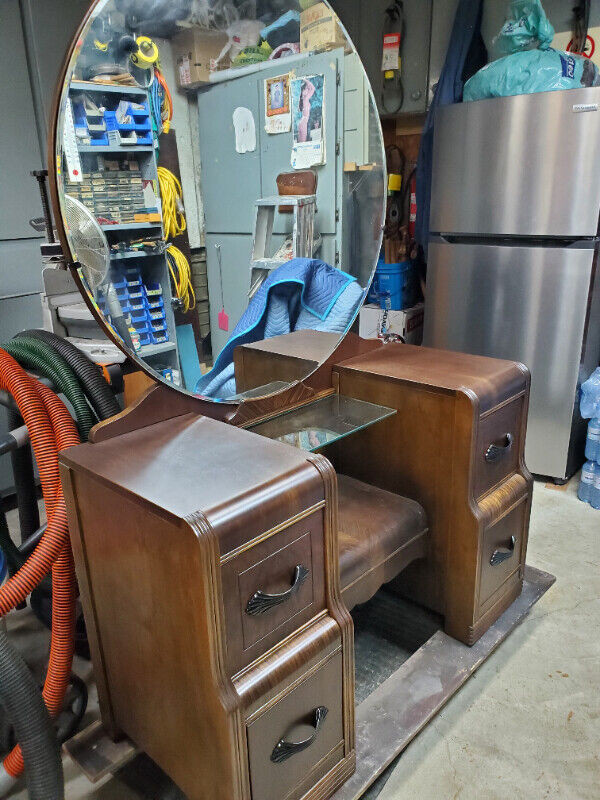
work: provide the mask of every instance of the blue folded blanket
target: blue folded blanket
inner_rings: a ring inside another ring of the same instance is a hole
[[[199,380],[195,389],[195,393],[214,399],[226,399],[236,393],[233,359],[233,352],[237,346],[304,329],[344,333],[352,322],[357,309],[364,297],[364,291],[352,276],[317,259],[296,258],[273,270],[252,299],[225,346],[217,358],[212,370]]]

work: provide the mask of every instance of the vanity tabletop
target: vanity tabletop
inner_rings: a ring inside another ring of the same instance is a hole
[[[525,366],[517,362],[419,346],[397,343],[390,343],[368,353],[337,363],[333,370],[341,375],[358,374],[377,376],[400,382],[405,382],[444,390],[450,393],[465,391],[477,395],[482,413],[492,406],[524,390],[527,384],[529,372]],[[341,393],[347,391],[340,386]]]
[[[285,496],[286,512],[292,516],[321,501],[323,490],[319,474],[304,452],[240,428],[190,413],[97,443],[85,443],[60,452],[61,471],[66,467],[76,471],[84,471],[95,479],[113,486],[126,495],[134,495],[162,512],[179,519],[201,513],[219,533],[224,547],[237,546],[233,541],[239,534],[239,513],[244,513],[248,529],[254,525],[266,529],[281,517],[281,498]]]

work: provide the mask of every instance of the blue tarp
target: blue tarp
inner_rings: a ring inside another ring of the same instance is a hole
[[[279,267],[270,274],[251,301],[214,364],[213,369],[197,382],[195,393],[216,399],[225,399],[232,396],[236,391],[233,367],[233,351],[237,346],[304,329],[344,333],[352,322],[356,311],[364,296],[364,291],[352,276],[317,259],[296,258]]]

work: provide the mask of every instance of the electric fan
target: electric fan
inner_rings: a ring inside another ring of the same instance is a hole
[[[98,222],[90,210],[77,199],[65,194],[65,216],[73,257],[80,265],[80,270],[90,292],[95,298],[96,290],[100,289],[104,295],[113,327],[128,346],[133,346],[125,316],[115,290],[110,280],[110,252],[107,240]]]

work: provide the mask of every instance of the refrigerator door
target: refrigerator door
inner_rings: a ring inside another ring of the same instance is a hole
[[[449,243],[431,241],[429,251],[423,344],[433,347],[514,360],[524,363],[531,371],[531,392],[525,458],[528,468],[534,473],[561,478],[566,477],[572,425],[580,425],[576,404],[579,372],[595,251],[591,249],[536,247],[513,247]]]
[[[435,123],[433,175],[430,227],[431,232],[479,235],[543,236],[577,238],[595,236],[598,229],[600,202],[600,87],[558,91],[456,104],[438,109]]]

